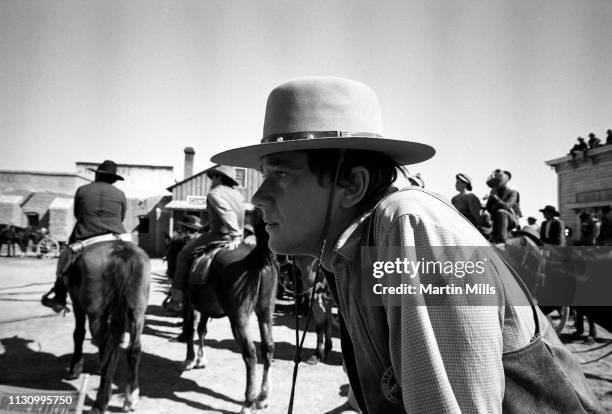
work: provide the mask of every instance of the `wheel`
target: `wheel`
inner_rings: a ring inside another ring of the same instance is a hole
[[[558,335],[560,335],[568,321],[570,313],[570,306],[564,306],[554,310],[554,311],[548,314],[547,316],[553,327]]]
[[[52,238],[46,237],[41,240],[38,244],[36,250],[37,255],[39,258],[42,257],[54,258],[59,256],[60,250],[60,246],[58,242]]]

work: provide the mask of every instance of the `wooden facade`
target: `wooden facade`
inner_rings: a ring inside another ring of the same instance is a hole
[[[212,182],[206,175],[206,169],[167,188],[172,194],[172,201],[166,205],[166,208],[173,211],[170,227],[171,231],[175,229],[175,223],[181,220],[184,215],[189,214],[199,216],[205,221],[207,218],[205,199],[210,189]],[[263,181],[263,177],[259,171],[253,169],[233,167],[234,173],[234,178],[240,185],[235,188],[242,193],[245,203],[245,210],[251,212],[254,208],[250,201],[252,197]]]
[[[561,220],[572,230],[572,239],[580,239],[579,215],[584,211],[598,214],[604,206],[612,205],[612,145],[605,145],[584,152],[578,151],[574,157],[569,155],[547,161],[546,164],[554,168],[558,177],[558,208]]]

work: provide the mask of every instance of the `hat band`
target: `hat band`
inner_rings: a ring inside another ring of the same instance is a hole
[[[319,138],[332,138],[355,137],[378,138],[383,138],[383,136],[375,133],[359,132],[331,131],[306,131],[304,132],[296,132],[276,134],[271,134],[264,137],[261,141],[261,143],[275,143],[289,141],[305,140]]]

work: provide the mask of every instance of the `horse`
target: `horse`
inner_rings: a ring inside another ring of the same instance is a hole
[[[15,244],[17,244],[21,249],[24,253],[26,251],[28,242],[28,230],[16,226],[10,225],[4,225],[2,230],[0,230],[0,251],[3,244],[7,244],[7,257],[14,256],[16,255]]]
[[[609,269],[612,264],[612,257],[608,254],[598,254],[594,249],[587,252],[571,248],[545,245],[535,234],[518,230],[512,233],[511,237],[507,239],[504,248],[518,269],[522,279],[530,289],[534,297],[545,303],[552,303],[557,302],[565,306],[539,306],[543,313],[550,317],[551,312],[558,310],[560,318],[558,322],[551,321],[557,333],[560,334],[569,316],[569,307],[576,284],[576,277],[585,276],[589,268]],[[612,318],[609,311],[610,307],[598,307],[578,306],[574,309],[588,318],[592,329],[596,322],[608,330],[612,330]],[[552,282],[554,286],[547,288],[545,279],[549,279],[548,284]]]
[[[130,341],[127,350],[129,376],[125,390],[124,411],[133,411],[136,407],[139,396],[138,371],[141,349],[141,336],[144,325],[145,313],[148,303],[150,280],[150,260],[147,254],[134,243],[117,240],[96,243],[85,247],[76,260],[70,273],[70,283],[68,289],[73,306],[76,325],[73,335],[74,349],[68,375],[69,380],[78,378],[83,370],[83,343],[85,336],[85,319],[88,318],[93,342],[99,349],[101,379],[95,402],[90,413],[104,413],[110,399],[113,375],[117,364],[118,352],[126,328],[130,335]]]
[[[324,278],[317,284],[318,260],[312,257],[306,256],[293,256],[293,262],[295,267],[299,272],[303,288],[309,300],[312,292],[311,289],[315,289],[314,299],[311,315],[314,321],[317,338],[317,344],[314,352],[306,362],[311,365],[315,365],[321,361],[325,361],[332,349],[332,307],[333,299],[328,296]]]
[[[198,324],[198,349],[197,360],[194,352],[193,335],[193,327],[195,319],[191,311],[186,312],[187,318],[185,325],[187,352],[184,368],[188,370],[194,368],[205,368],[207,360],[204,350],[204,341],[207,331],[206,326],[209,318],[229,317],[234,338],[239,345],[246,368],[246,383],[245,400],[241,410],[241,414],[249,414],[253,408],[262,409],[269,407],[269,374],[274,348],[272,325],[279,269],[275,256],[268,248],[268,237],[260,213],[256,213],[254,226],[257,245],[242,244],[234,250],[221,249],[215,256],[211,264],[207,281],[203,284],[190,284],[187,294],[187,305],[200,313],[200,320]],[[264,364],[263,377],[259,394],[255,390],[257,355],[249,329],[249,319],[254,311],[257,317],[261,339],[261,352]]]

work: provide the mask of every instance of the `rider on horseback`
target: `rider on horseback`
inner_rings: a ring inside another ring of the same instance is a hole
[[[125,229],[122,223],[125,217],[126,207],[126,199],[124,193],[111,184],[124,178],[116,174],[117,166],[115,162],[106,159],[96,170],[90,169],[95,172],[95,181],[86,185],[79,187],[76,192],[74,202],[74,214],[77,221],[68,242],[73,243],[104,234],[125,234]],[[62,252],[58,260],[55,283],[53,289],[42,297],[42,304],[51,308],[57,313],[66,310],[67,282],[71,267],[76,259],[72,248],[68,246]],[[55,297],[49,298],[50,292],[55,292]]]
[[[232,250],[239,246],[243,239],[244,217],[244,204],[242,194],[234,188],[239,184],[232,178],[233,168],[226,166],[218,165],[207,170],[207,175],[212,181],[211,189],[207,196],[206,203],[209,214],[209,220],[210,230],[185,245],[178,255],[173,281],[172,300],[175,308],[183,303],[185,290],[188,284],[189,272],[193,261],[194,251],[198,248],[204,247],[214,242],[224,241],[228,242],[227,248]]]

